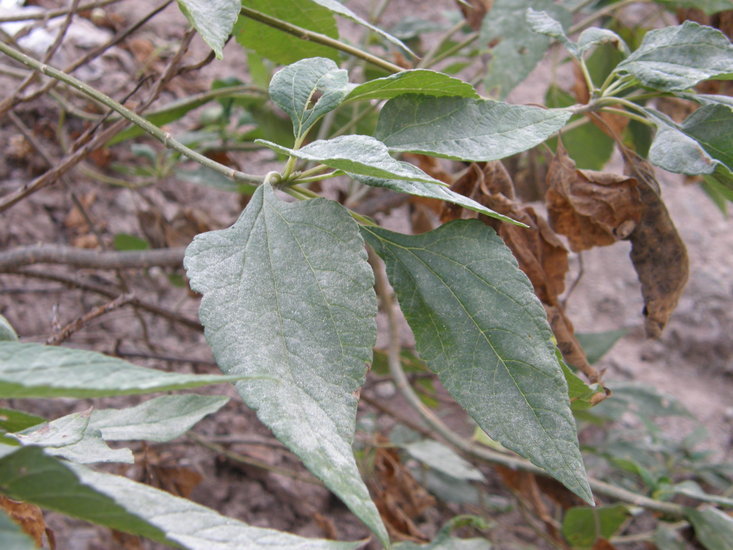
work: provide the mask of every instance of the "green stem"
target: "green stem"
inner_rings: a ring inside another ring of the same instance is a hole
[[[609,5],[594,12],[587,17],[569,28],[568,35],[571,35],[586,28],[588,26],[597,20],[618,10],[632,3],[644,3],[652,0],[623,0]]]
[[[299,184],[305,184],[315,182],[340,176],[344,174],[341,170],[335,170],[335,171],[307,177],[299,176],[293,180]]]
[[[354,128],[375,110],[376,107],[374,105],[368,104],[359,114],[351,118],[351,120],[336,131],[331,137],[336,137],[350,131]]]
[[[306,29],[250,8],[243,6],[241,10],[241,14],[259,22],[293,35],[303,40],[314,42],[330,47],[362,59],[391,73],[398,73],[403,71],[403,68],[382,59],[358,48],[349,45],[323,34]]]
[[[461,20],[448,30],[442,37],[424,56],[421,61],[417,64],[417,68],[424,68],[429,67],[433,59],[455,33],[461,30],[465,24],[465,20]]]
[[[596,91],[596,89],[591,77],[591,76],[584,59],[582,57],[579,61],[579,65],[588,90],[589,97],[593,98]]]
[[[655,126],[654,123],[645,117],[631,113],[625,110],[612,107],[604,107],[600,110],[607,112],[621,115],[646,125],[649,126]]]
[[[476,40],[479,36],[479,32],[473,32],[467,36],[464,40],[447,49],[440,54],[433,58],[433,59],[429,64],[423,65],[423,68],[428,68],[434,66],[441,61],[451,56],[465,47],[469,45]]]
[[[88,97],[113,110],[130,122],[140,127],[147,133],[156,138],[167,147],[175,150],[187,157],[236,181],[257,184],[262,183],[262,177],[238,171],[212,160],[180,143],[169,134],[156,126],[143,117],[125,107],[105,94],[70,75],[28,56],[0,41],[0,52],[27,66],[78,90]]]

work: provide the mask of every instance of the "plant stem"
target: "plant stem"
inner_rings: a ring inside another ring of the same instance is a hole
[[[605,7],[595,11],[587,17],[571,27],[568,31],[568,35],[571,35],[585,28],[595,21],[620,9],[632,3],[643,3],[651,0],[621,0],[621,1],[605,6]]]
[[[295,36],[303,40],[311,41],[317,43],[333,48],[366,61],[391,73],[398,73],[404,70],[403,68],[382,59],[367,52],[339,41],[326,35],[309,30],[244,6],[243,6],[240,13],[245,16],[257,21]]]
[[[421,61],[417,64],[417,68],[424,68],[430,66],[433,59],[455,33],[461,30],[466,23],[464,20],[460,20],[444,34],[440,40],[425,54]]]
[[[603,107],[601,110],[605,112],[613,113],[621,115],[641,123],[648,126],[655,126],[654,123],[645,117],[631,113],[629,111],[621,109],[610,107]]]
[[[440,54],[433,58],[433,60],[428,64],[423,65],[421,64],[423,68],[428,68],[433,66],[467,46],[476,40],[479,36],[479,32],[473,32],[467,36],[464,40],[447,49]]]
[[[167,147],[175,150],[187,157],[236,181],[255,184],[262,183],[262,177],[241,172],[217,162],[187,147],[175,139],[168,133],[159,128],[143,117],[128,109],[105,94],[70,75],[48,65],[44,64],[0,41],[0,52],[25,65],[40,72],[45,75],[60,81],[78,90],[88,97],[115,111],[128,121],[140,127],[146,132],[157,139]]]
[[[0,16],[0,23],[25,21],[34,20],[46,20],[67,15],[70,10],[66,8],[51,10],[43,10],[32,13],[17,13],[9,15]],[[100,0],[100,1],[84,4],[77,7],[76,11],[87,11],[95,8],[99,8],[116,2],[120,0]]]

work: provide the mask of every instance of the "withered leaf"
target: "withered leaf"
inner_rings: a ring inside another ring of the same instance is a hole
[[[43,537],[47,530],[43,514],[41,510],[38,506],[0,496],[0,506],[11,519],[22,528],[23,531],[32,538],[39,549],[43,546]]]
[[[629,236],[641,219],[643,207],[636,180],[632,177],[588,170],[578,170],[564,149],[559,144],[556,156],[550,164],[547,177],[548,187],[546,198],[550,223],[557,232],[567,236],[571,249],[577,252],[597,246],[606,246]]]
[[[485,15],[493,7],[493,0],[468,0],[470,7],[464,2],[457,2],[458,6],[462,13],[468,25],[474,30],[479,30]]]
[[[622,152],[627,170],[637,179],[644,209],[641,221],[629,236],[631,247],[630,256],[640,282],[644,303],[645,329],[648,337],[659,337],[675,308],[686,284],[689,274],[689,264],[686,248],[675,227],[661,198],[659,185],[651,165],[632,151],[624,148]]]

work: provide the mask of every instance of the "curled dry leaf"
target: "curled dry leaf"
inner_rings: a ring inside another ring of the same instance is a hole
[[[493,0],[468,0],[469,6],[462,2],[457,4],[465,19],[467,24],[474,30],[480,30],[482,22],[487,12],[490,11],[493,5]]]
[[[622,151],[627,171],[637,179],[644,208],[642,220],[629,236],[631,247],[630,256],[640,282],[644,305],[645,327],[647,336],[656,338],[661,334],[678,302],[689,276],[689,266],[686,248],[676,229],[660,196],[660,189],[651,165],[632,151],[624,148]]]
[[[547,177],[548,187],[546,198],[550,222],[555,231],[567,236],[571,249],[577,252],[597,246],[606,246],[628,237],[639,223],[642,217],[643,206],[636,180],[632,177],[588,170],[578,170],[564,149],[560,144],[556,155],[550,165]]]
[[[528,276],[539,299],[544,305],[559,348],[567,362],[581,370],[593,384],[601,379],[598,371],[589,364],[581,347],[574,335],[572,323],[565,315],[559,297],[565,289],[565,277],[569,267],[567,250],[545,219],[537,214],[533,208],[520,205],[513,200],[514,194],[512,180],[500,161],[493,161],[484,165],[472,164],[451,188],[455,191],[461,193],[494,210],[527,224],[529,229],[502,223],[497,220],[483,216],[478,216],[482,221],[496,230],[505,243],[512,251],[519,264],[520,269]],[[443,222],[475,215],[458,206],[446,204],[441,217]]]
[[[22,528],[23,531],[32,538],[38,548],[43,547],[43,539],[47,529],[42,511],[38,506],[0,496],[0,506],[11,519]]]

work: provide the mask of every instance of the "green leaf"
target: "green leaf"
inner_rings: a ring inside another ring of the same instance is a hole
[[[113,238],[113,246],[115,250],[123,251],[126,250],[146,250],[151,248],[149,242],[144,239],[131,234],[121,233],[116,233]]]
[[[312,57],[323,57],[339,61],[339,52],[327,46],[302,39],[246,17],[240,17],[235,27],[234,33],[239,43],[246,48],[253,50],[259,55],[283,65],[291,64],[301,59]],[[309,0],[244,0],[245,6],[273,17],[309,30],[320,33],[332,38],[338,38],[339,34],[332,11]]]
[[[659,522],[652,542],[655,544],[658,550],[687,550],[687,544],[679,535],[674,527],[664,522]]]
[[[733,518],[721,511],[711,507],[699,509],[686,509],[685,514],[692,524],[695,531],[695,535],[707,550],[730,550],[733,539]]]
[[[347,94],[349,87],[347,71],[340,69],[332,60],[324,58],[311,58],[301,60],[278,71],[271,80],[269,90],[272,100],[289,115],[293,123],[293,130],[296,140],[300,140],[321,117],[338,106]]]
[[[682,25],[649,31],[645,36],[639,48],[617,66],[616,72],[620,74],[632,74],[644,85],[662,91],[681,91],[689,88],[703,80],[713,78],[731,78],[733,71],[733,46],[725,35],[718,30],[690,21],[685,21]]]
[[[603,44],[611,44],[624,55],[628,55],[631,51],[623,38],[613,31],[609,29],[591,27],[583,31],[578,38],[577,46],[578,50],[578,55],[581,56],[591,49]]]
[[[21,431],[46,421],[44,418],[18,410],[5,408],[0,408],[0,430],[7,432],[14,432]]]
[[[326,140],[320,140],[312,142],[297,150],[284,147],[265,140],[256,141],[274,150],[306,160],[320,163],[325,165],[348,173],[375,177],[423,182],[445,187],[445,183],[430,176],[417,167],[409,163],[396,160],[390,156],[387,147],[380,141],[370,136],[362,135],[346,135]]]
[[[619,413],[630,412],[644,419],[651,419],[659,417],[666,417],[677,416],[691,418],[695,417],[675,397],[661,392],[655,388],[632,382],[614,382],[610,387],[613,392],[613,398],[600,403],[593,411],[601,414],[610,408],[613,416],[613,409],[617,408]]]
[[[561,364],[564,376],[568,385],[568,393],[572,411],[575,412],[589,409],[594,406],[592,400],[593,396],[599,393],[605,393],[598,384],[588,385],[570,369],[570,367],[565,363],[560,353],[558,360]]]
[[[345,102],[379,99],[390,99],[403,94],[422,94],[430,96],[456,96],[474,98],[478,99],[479,95],[469,83],[442,73],[424,69],[406,70],[397,74],[369,81],[354,87],[346,97]]]
[[[349,550],[357,547],[359,543],[337,542],[304,538],[273,530],[250,526],[185,499],[123,477],[92,471],[82,466],[69,464],[46,455],[40,447],[5,448],[0,459],[0,491],[12,498],[36,504],[42,507],[114,529],[143,536],[159,542],[176,545],[192,550],[240,550],[244,548],[255,550],[289,550],[295,548],[319,550]]]
[[[654,164],[671,172],[694,175],[703,174],[713,175],[721,183],[733,188],[733,154],[730,149],[733,138],[733,108],[719,104],[709,104],[701,107],[686,119],[682,124],[678,125],[659,112],[649,109],[645,109],[657,125],[657,131],[649,151],[649,158]]]
[[[347,18],[358,24],[363,26],[374,32],[410,54],[414,57],[416,57],[414,53],[402,42],[398,38],[371,24],[367,21],[360,17],[340,2],[336,0],[311,0],[337,14]]]
[[[545,35],[561,42],[572,55],[577,58],[582,57],[577,44],[573,43],[567,36],[561,23],[552,17],[546,11],[536,11],[530,7],[526,11],[525,15],[527,23],[533,32]]]
[[[4,316],[0,314],[0,342],[7,341],[18,341],[18,336],[14,329],[8,320]]]
[[[571,21],[570,13],[563,7],[550,0],[494,0],[490,15],[483,19],[479,40],[481,44],[497,44],[489,49],[491,59],[487,68],[487,76],[484,82],[487,91],[496,97],[503,98],[518,84],[526,78],[549,49],[550,38],[532,31],[526,20],[527,8],[545,12],[555,19],[566,25]]]
[[[563,535],[574,548],[585,549],[590,549],[598,539],[610,539],[627,519],[629,513],[625,505],[615,505],[591,508],[587,507],[575,507],[568,510],[563,518],[562,531]]]
[[[729,498],[707,493],[701,488],[699,484],[691,480],[687,480],[674,485],[670,489],[672,494],[680,494],[700,501],[713,503],[725,507],[733,507],[733,498]]]
[[[461,480],[480,481],[485,481],[483,474],[449,447],[434,440],[421,440],[403,445],[403,448],[413,457],[426,465],[439,471],[455,479]]]
[[[470,210],[516,225],[525,225],[516,221],[509,217],[494,211],[469,198],[441,185],[437,185],[430,183],[370,177],[366,176],[354,175],[357,180],[369,186],[380,188],[386,188],[395,191],[421,197],[432,198],[442,200],[450,203],[459,205]]]
[[[578,445],[575,424],[570,410],[567,385],[556,357],[552,333],[547,323],[545,311],[533,291],[531,283],[519,268],[511,252],[491,228],[476,220],[459,220],[442,226],[434,231],[416,236],[402,235],[378,228],[361,228],[367,241],[385,261],[389,279],[395,289],[402,309],[414,333],[418,352],[456,400],[491,437],[535,463],[588,502],[592,499]]]
[[[234,381],[240,378],[236,376],[179,374],[159,371],[134,365],[125,361],[95,352],[33,343],[0,342],[0,394],[3,398],[38,397],[94,397],[148,393],[197,387]]]
[[[237,390],[279,440],[287,446],[386,543],[388,539],[383,524],[358,471],[351,447],[355,426],[357,399],[354,394],[364,381],[376,335],[376,304],[372,273],[356,223],[340,204],[323,199],[292,203],[279,201],[269,183],[259,187],[237,222],[228,229],[198,235],[186,251],[184,262],[192,287],[203,294],[200,315],[208,341],[221,368],[227,373],[259,377],[237,383]]]
[[[20,526],[10,519],[3,509],[0,508],[0,547],[6,550],[38,550],[35,542],[22,530]]]
[[[241,0],[177,0],[178,6],[203,39],[214,51],[217,58],[221,59],[223,55],[222,49],[232,30],[241,9]]]
[[[145,440],[163,442],[179,437],[204,417],[217,411],[227,403],[229,399],[223,396],[212,396],[188,394],[162,396],[147,401],[139,405],[122,409],[108,409],[96,410],[92,412],[90,423],[92,427],[101,431],[102,438],[107,441],[128,440]]]
[[[583,350],[589,363],[593,364],[600,360],[615,344],[616,342],[628,333],[628,329],[618,329],[609,331],[594,333],[578,333],[575,335]]]
[[[422,153],[459,160],[484,161],[497,160],[531,148],[543,142],[562,127],[572,114],[567,110],[549,110],[531,106],[513,105],[495,101],[453,97],[436,98],[420,95],[405,95],[389,100],[382,110],[375,135],[393,151]]]

